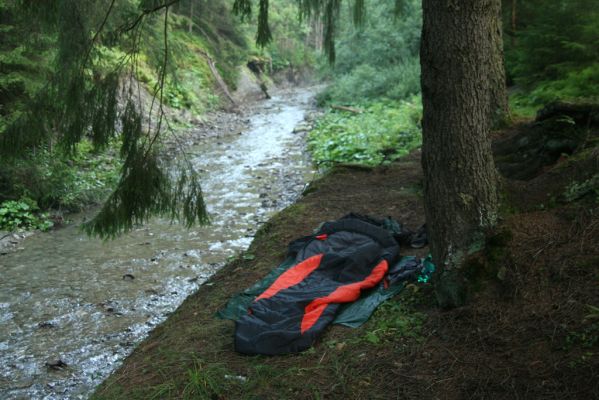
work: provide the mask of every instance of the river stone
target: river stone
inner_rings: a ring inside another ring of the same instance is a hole
[[[45,363],[45,366],[52,370],[62,370],[68,367],[67,363],[60,359],[55,359],[57,360],[52,360]]]

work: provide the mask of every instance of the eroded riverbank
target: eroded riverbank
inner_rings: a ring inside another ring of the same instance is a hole
[[[292,132],[313,108],[312,89],[277,92],[273,99],[256,106],[245,120],[239,119],[239,130],[229,125],[220,128],[218,122],[208,122],[214,134],[205,134],[203,129],[185,138],[195,144],[188,153],[195,167],[202,172],[203,191],[212,220],[212,226],[187,230],[166,220],[157,219],[114,241],[103,242],[85,237],[76,226],[86,215],[76,216],[74,224],[62,229],[29,237],[19,243],[19,250],[0,257],[0,398],[85,398],[97,383],[106,377],[145,335],[203,283],[231,257],[248,247],[257,228],[276,211],[292,203],[303,189],[313,173],[305,148],[303,134]]]

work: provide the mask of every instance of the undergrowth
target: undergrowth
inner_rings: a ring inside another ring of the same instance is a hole
[[[29,153],[27,157],[14,160],[7,162],[0,174],[0,185],[7,190],[0,191],[3,200],[16,200],[24,198],[30,199],[33,207],[38,207],[45,210],[51,209],[65,211],[78,211],[87,205],[102,201],[108,192],[117,183],[120,161],[116,154],[116,144],[112,144],[106,152],[98,153],[94,151],[89,141],[82,141],[76,147],[72,155],[66,155],[59,149],[51,149],[47,147],[41,147]]]
[[[17,201],[12,200],[4,202],[0,204],[0,230],[15,231],[21,229],[30,230],[34,229],[47,230],[53,226],[53,222],[49,220],[46,214],[39,212],[39,208],[33,200],[27,198],[23,198]]]
[[[418,341],[422,339],[421,333],[423,324],[426,318],[424,314],[415,311],[408,305],[404,304],[400,301],[387,301],[377,308],[373,315],[371,322],[372,328],[367,330],[363,339],[372,344],[381,345],[390,342],[397,342],[397,338],[410,338]]]
[[[577,181],[573,182],[569,185],[564,193],[565,201],[571,202],[581,198],[588,195],[594,196],[595,202],[599,204],[599,172],[588,179],[584,181],[580,182]]]
[[[317,122],[315,129],[311,131],[308,137],[308,145],[315,163],[322,165],[331,165],[337,163],[357,163],[367,165],[378,165],[391,162],[406,154],[421,145],[421,129],[420,124],[422,109],[420,96],[415,96],[401,102],[391,101],[380,101],[359,106],[365,111],[358,114],[351,114],[345,111],[331,110]]]

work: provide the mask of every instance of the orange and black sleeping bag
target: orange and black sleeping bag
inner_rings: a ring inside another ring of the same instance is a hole
[[[251,303],[247,313],[236,321],[235,334],[235,350],[241,353],[274,355],[299,352],[309,348],[315,340],[333,320],[342,303],[353,302],[359,298],[361,291],[374,287],[384,278],[390,266],[396,262],[399,255],[399,245],[390,232],[367,218],[351,215],[345,218],[324,224],[316,234],[296,240],[290,244],[289,254],[295,257],[295,264],[281,275]]]

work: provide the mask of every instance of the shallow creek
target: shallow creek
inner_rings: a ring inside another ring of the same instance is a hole
[[[212,219],[211,226],[188,229],[159,218],[113,241],[104,242],[86,237],[76,226],[86,215],[73,216],[74,223],[52,232],[36,234],[23,240],[18,251],[0,256],[0,399],[44,399],[87,398],[93,389],[133,350],[134,346],[229,259],[248,247],[256,230],[275,212],[292,203],[299,195],[313,173],[305,148],[303,134],[294,134],[293,130],[313,107],[311,90],[301,89],[279,93],[255,108],[249,119],[248,128],[243,133],[207,139],[188,150],[195,166],[204,173],[202,181],[205,200]]]

